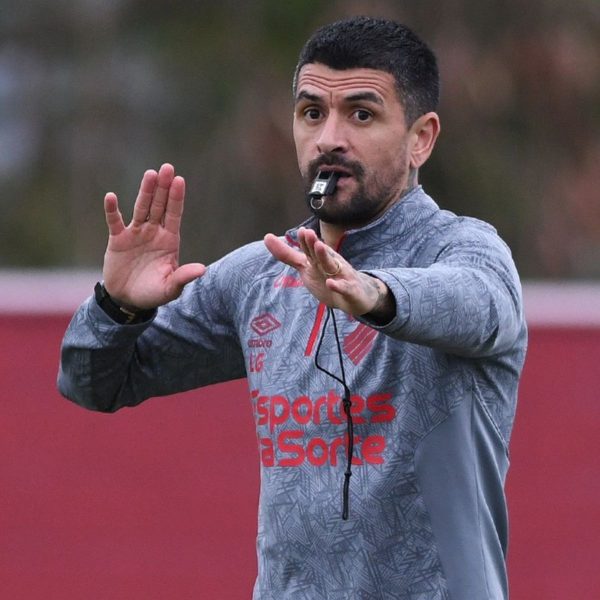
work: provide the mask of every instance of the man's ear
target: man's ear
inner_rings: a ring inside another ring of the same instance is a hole
[[[422,166],[427,160],[431,154],[440,131],[440,121],[436,112],[430,112],[423,115],[416,120],[411,127],[409,132],[410,144],[410,167],[416,169]]]

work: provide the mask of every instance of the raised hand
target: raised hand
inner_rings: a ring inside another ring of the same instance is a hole
[[[387,323],[395,314],[395,303],[385,283],[375,278],[356,270],[339,254],[319,239],[313,230],[300,228],[298,238],[302,251],[295,250],[273,234],[267,234],[264,239],[265,245],[274,257],[297,270],[306,288],[320,301],[331,307],[338,308],[354,316],[369,314],[372,319],[381,323]]]
[[[173,165],[163,164],[158,172],[149,169],[143,176],[130,223],[126,226],[119,210],[117,196],[113,193],[107,193],[104,200],[104,208],[109,234],[109,238],[104,260],[103,274],[104,284],[111,297],[119,304],[142,309],[157,307],[170,301],[179,296],[185,284],[204,274],[205,266],[197,262],[179,266],[180,228],[185,192],[185,181],[181,176],[175,176]]]

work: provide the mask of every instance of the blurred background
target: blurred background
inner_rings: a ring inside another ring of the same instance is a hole
[[[0,598],[15,600],[198,600],[249,599],[256,571],[255,549],[258,476],[256,440],[245,380],[145,402],[135,409],[99,416],[60,398],[55,383],[61,338],[76,306],[91,292],[100,270],[107,236],[101,203],[107,190],[118,193],[124,214],[130,214],[143,171],[169,161],[186,177],[188,189],[181,260],[209,262],[267,232],[280,233],[307,217],[291,134],[291,78],[301,45],[318,25],[355,13],[388,16],[406,23],[427,40],[438,55],[442,78],[442,137],[420,177],[427,191],[445,208],[492,222],[510,245],[523,279],[530,339],[513,436],[507,490],[511,528],[508,560],[512,600],[593,600],[600,589],[599,552],[596,523],[600,523],[600,435],[600,0],[372,0],[368,1],[267,0],[169,0],[0,0],[0,573]]]
[[[161,0],[0,0],[0,267],[100,267],[105,244],[102,199],[106,191],[115,191],[128,215],[143,171],[171,161],[189,184],[183,235],[183,260],[212,261],[240,244],[260,238],[268,231],[281,232],[306,216],[291,135],[291,77],[301,45],[316,26],[343,16],[362,13],[392,17],[406,23],[428,41],[438,55],[442,77],[442,135],[435,153],[420,175],[427,191],[445,208],[491,221],[510,245],[523,278],[599,278],[600,272],[600,4],[597,0],[530,0],[526,3],[501,0],[340,1],[296,0],[219,1]]]

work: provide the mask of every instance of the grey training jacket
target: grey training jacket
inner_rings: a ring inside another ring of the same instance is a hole
[[[86,408],[109,412],[159,396],[247,376],[256,426],[261,472],[255,600],[440,600],[505,600],[508,596],[506,575],[507,517],[503,488],[508,466],[508,444],[515,412],[518,382],[525,355],[526,337],[519,280],[509,250],[490,225],[444,211],[419,187],[406,195],[373,224],[346,233],[338,250],[352,265],[385,281],[396,299],[397,314],[391,323],[379,328],[335,310],[336,339],[331,318],[324,329],[326,313],[292,269],[274,259],[261,241],[245,246],[210,266],[205,275],[187,286],[180,298],[161,308],[152,322],[135,325],[117,325],[90,299],[76,312],[64,338],[58,383],[61,393]],[[348,445],[346,417],[340,405],[342,390],[338,344],[352,401],[354,447],[348,520],[341,520],[342,488]],[[296,245],[294,229],[285,236],[289,244]],[[315,360],[333,376],[315,368]],[[315,219],[304,224],[317,228]]]

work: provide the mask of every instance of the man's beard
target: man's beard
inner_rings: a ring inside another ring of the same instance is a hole
[[[305,196],[308,207],[319,220],[329,224],[353,228],[365,225],[377,218],[393,200],[400,196],[400,192],[397,188],[398,177],[393,178],[395,182],[377,180],[370,182],[369,189],[365,180],[365,171],[360,163],[343,159],[337,155],[325,154],[314,160],[308,166],[308,178],[305,178]],[[355,192],[342,204],[336,201],[336,190],[330,197],[326,197],[322,206],[315,210],[311,205],[311,199],[308,193],[316,176],[320,170],[326,170],[326,166],[337,166],[350,173],[357,185]]]

